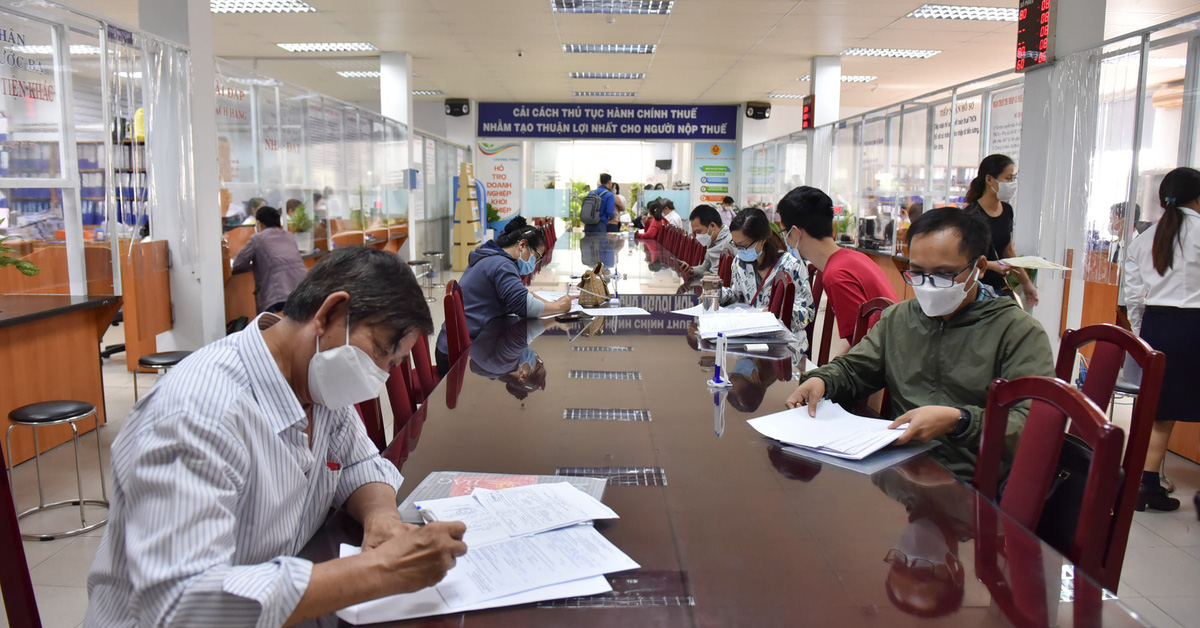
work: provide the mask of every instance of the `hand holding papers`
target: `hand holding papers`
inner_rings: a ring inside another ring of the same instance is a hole
[[[470,549],[440,583],[427,589],[355,605],[337,612],[343,620],[356,624],[399,620],[608,592],[612,590],[603,575],[640,567],[592,527],[578,524],[600,518],[617,518],[617,514],[582,489],[563,482],[522,485],[498,490],[475,488],[472,494],[416,502],[421,513],[429,519],[457,518],[468,525],[464,540]],[[342,557],[361,553],[359,548],[342,545]]]
[[[902,429],[888,430],[889,421],[856,416],[846,411],[839,405],[823,399],[817,405],[815,418],[809,416],[808,408],[797,408],[747,421],[751,426],[765,436],[792,445],[809,449],[835,457],[860,460],[890,444],[904,433]]]
[[[552,483],[531,485],[498,490],[476,488],[471,495],[416,502],[418,509],[432,521],[462,521],[468,526],[464,541],[470,549],[489,544],[600,519],[616,519],[618,515],[598,500],[567,483]]]

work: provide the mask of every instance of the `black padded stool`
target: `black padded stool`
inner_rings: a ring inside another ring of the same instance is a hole
[[[45,533],[22,533],[23,539],[46,541],[75,536],[95,529],[107,523],[107,517],[97,522],[87,523],[84,505],[102,506],[107,509],[109,505],[104,478],[99,429],[98,415],[94,406],[90,403],[66,400],[58,400],[25,405],[10,411],[9,418],[11,424],[6,435],[10,470],[13,465],[12,457],[11,432],[18,426],[27,426],[33,429],[39,498],[38,506],[22,512],[17,516],[19,520],[31,514],[60,507],[79,506],[80,526],[66,531]],[[38,440],[38,428],[66,423],[72,426],[75,452],[78,498],[50,503],[45,502],[40,466],[40,444]],[[77,429],[75,423],[88,417],[93,417],[96,424],[97,449],[102,496],[101,500],[83,499],[82,478]],[[12,473],[9,478],[12,485]]]
[[[438,274],[442,269],[442,260],[444,256],[443,252],[439,251],[427,251],[422,254],[431,261],[431,267],[430,284],[431,288],[440,289],[446,286],[442,283],[436,281]]]
[[[435,301],[432,295],[432,286],[431,282],[432,272],[432,265],[430,261],[426,260],[414,260],[406,262],[413,270],[426,293],[426,302],[431,303]]]
[[[143,368],[155,369],[159,375],[164,374],[193,352],[187,351],[171,351],[149,354],[141,357],[138,361],[138,368],[134,372],[134,382],[135,402],[138,398],[137,373]]]

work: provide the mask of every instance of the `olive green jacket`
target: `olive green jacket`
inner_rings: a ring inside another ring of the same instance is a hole
[[[885,386],[890,392],[892,418],[922,406],[949,406],[966,409],[971,414],[971,425],[961,436],[941,436],[942,445],[930,452],[951,471],[963,478],[972,476],[982,431],[984,412],[989,386],[996,377],[1009,380],[1029,376],[1054,377],[1054,364],[1049,340],[1042,326],[1010,298],[995,298],[984,290],[979,299],[947,321],[926,316],[915,299],[906,300],[886,310],[880,320],[857,346],[824,366],[808,373],[805,378],[820,377],[826,384],[826,397],[843,403],[865,398]],[[1010,462],[1029,410],[1026,403],[1011,411],[1007,432],[1007,458]]]

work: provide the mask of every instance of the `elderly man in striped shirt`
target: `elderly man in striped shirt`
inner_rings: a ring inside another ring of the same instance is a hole
[[[241,332],[211,344],[184,360],[139,401],[112,447],[114,490],[108,527],[88,579],[89,601],[87,627],[212,625],[261,627],[291,625],[369,599],[418,590],[440,581],[465,549],[462,523],[430,524],[420,528],[400,522],[395,496],[402,479],[395,467],[380,458],[351,405],[376,396],[392,366],[408,354],[417,337],[432,332],[431,316],[412,271],[394,255],[359,247],[339,249],[318,264],[288,298],[283,319],[266,313]],[[315,565],[295,556],[321,525],[330,507],[342,507],[364,525],[364,553]]]

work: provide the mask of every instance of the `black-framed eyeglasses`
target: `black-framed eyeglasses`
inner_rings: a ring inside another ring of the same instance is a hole
[[[948,288],[953,286],[958,275],[975,265],[973,261],[961,269],[952,274],[944,273],[936,273],[932,274],[919,272],[907,269],[902,272],[902,277],[907,284],[914,286],[922,286],[928,281],[930,285],[936,288]]]
[[[732,242],[736,250],[745,250],[753,248],[758,242],[752,242],[745,245],[739,244],[736,242]]]

